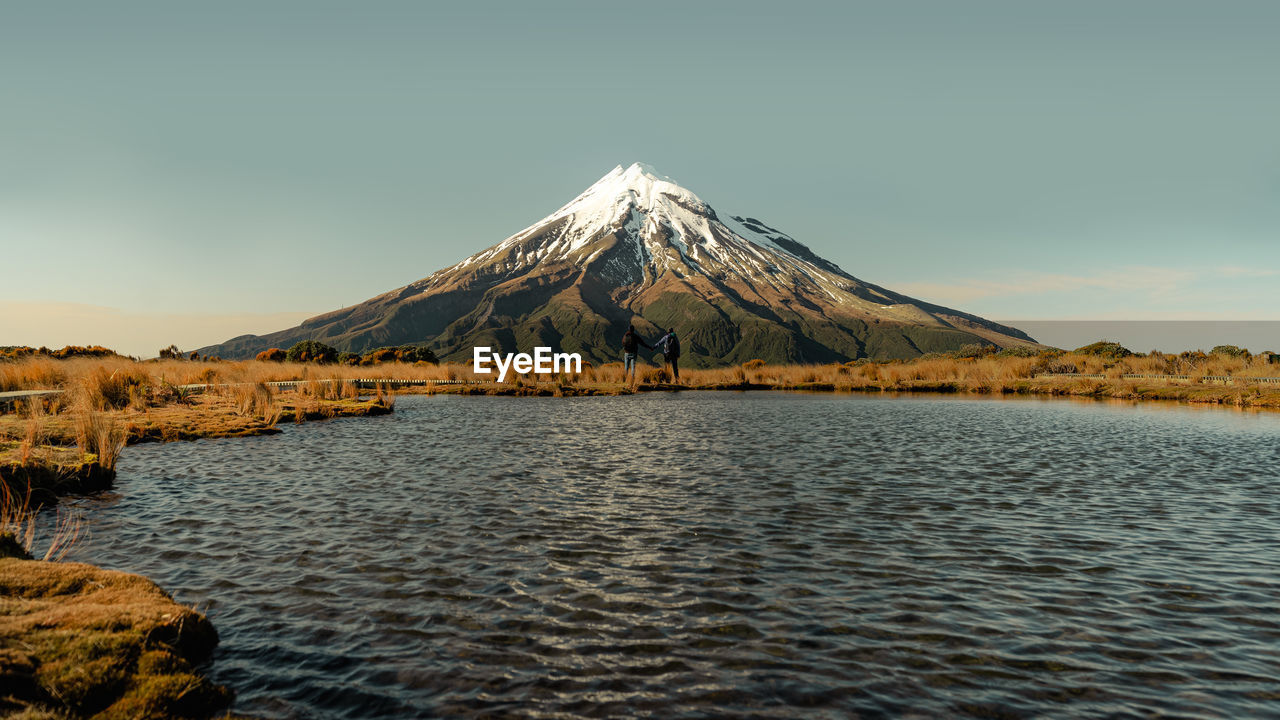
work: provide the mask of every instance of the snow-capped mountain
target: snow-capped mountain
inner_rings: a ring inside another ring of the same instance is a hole
[[[417,282],[349,308],[307,320],[299,327],[264,336],[243,336],[202,351],[235,358],[313,338],[342,349],[363,350],[385,345],[424,344],[446,359],[469,360],[474,345],[486,345],[509,352],[545,344],[601,363],[617,359],[619,338],[630,322],[646,337],[672,326],[681,334],[687,365],[717,365],[748,360],[820,362],[865,358],[909,357],[977,342],[1006,346],[1035,342],[1020,331],[972,315],[919,301],[859,280],[781,232],[751,217],[720,215],[696,195],[643,163],[615,168],[557,211],[501,242]]]

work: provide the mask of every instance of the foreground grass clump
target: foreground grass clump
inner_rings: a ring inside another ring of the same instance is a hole
[[[0,691],[0,712],[6,716],[36,718],[92,717],[101,719],[208,718],[222,711],[231,702],[231,693],[194,672],[194,666],[206,659],[218,641],[216,631],[203,615],[177,603],[152,582],[139,576],[80,564],[34,561],[0,537]]]

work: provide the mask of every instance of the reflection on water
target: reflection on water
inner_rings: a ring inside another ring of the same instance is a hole
[[[116,495],[88,501],[93,533],[76,558],[142,573],[209,613],[224,637],[211,673],[240,691],[236,710],[271,718],[622,716],[672,717],[1131,716],[1237,717],[1266,715],[1280,706],[1279,416],[1046,402],[752,393],[681,393],[609,398],[401,398],[394,416],[288,427],[284,436],[135,447],[124,453]]]

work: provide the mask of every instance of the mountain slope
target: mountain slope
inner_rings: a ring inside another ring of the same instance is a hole
[[[559,210],[498,244],[416,282],[348,308],[309,319],[297,327],[262,336],[245,335],[200,351],[225,357],[247,357],[269,347],[287,347],[300,340],[316,339],[344,350],[360,351],[384,345],[429,344],[442,359],[468,361],[476,344],[511,352],[543,345],[570,352],[596,363],[619,359],[618,340],[630,322],[649,340],[670,326],[680,332],[686,364],[696,367],[742,362],[756,357],[771,362],[831,362],[863,357],[904,358],[976,342],[1004,346],[1035,343],[1021,331],[966,313],[920,301],[860,280],[818,256],[791,237],[751,217],[721,216],[693,193],[644,165],[636,164],[617,167]]]

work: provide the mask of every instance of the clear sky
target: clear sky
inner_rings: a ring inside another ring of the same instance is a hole
[[[0,344],[102,343],[142,355],[173,342],[187,348],[278,328],[412,282],[508,236],[557,208],[617,164],[649,162],[725,213],[751,215],[781,229],[864,280],[992,318],[1280,320],[1280,3],[1151,1],[687,2],[418,2],[0,3]]]

